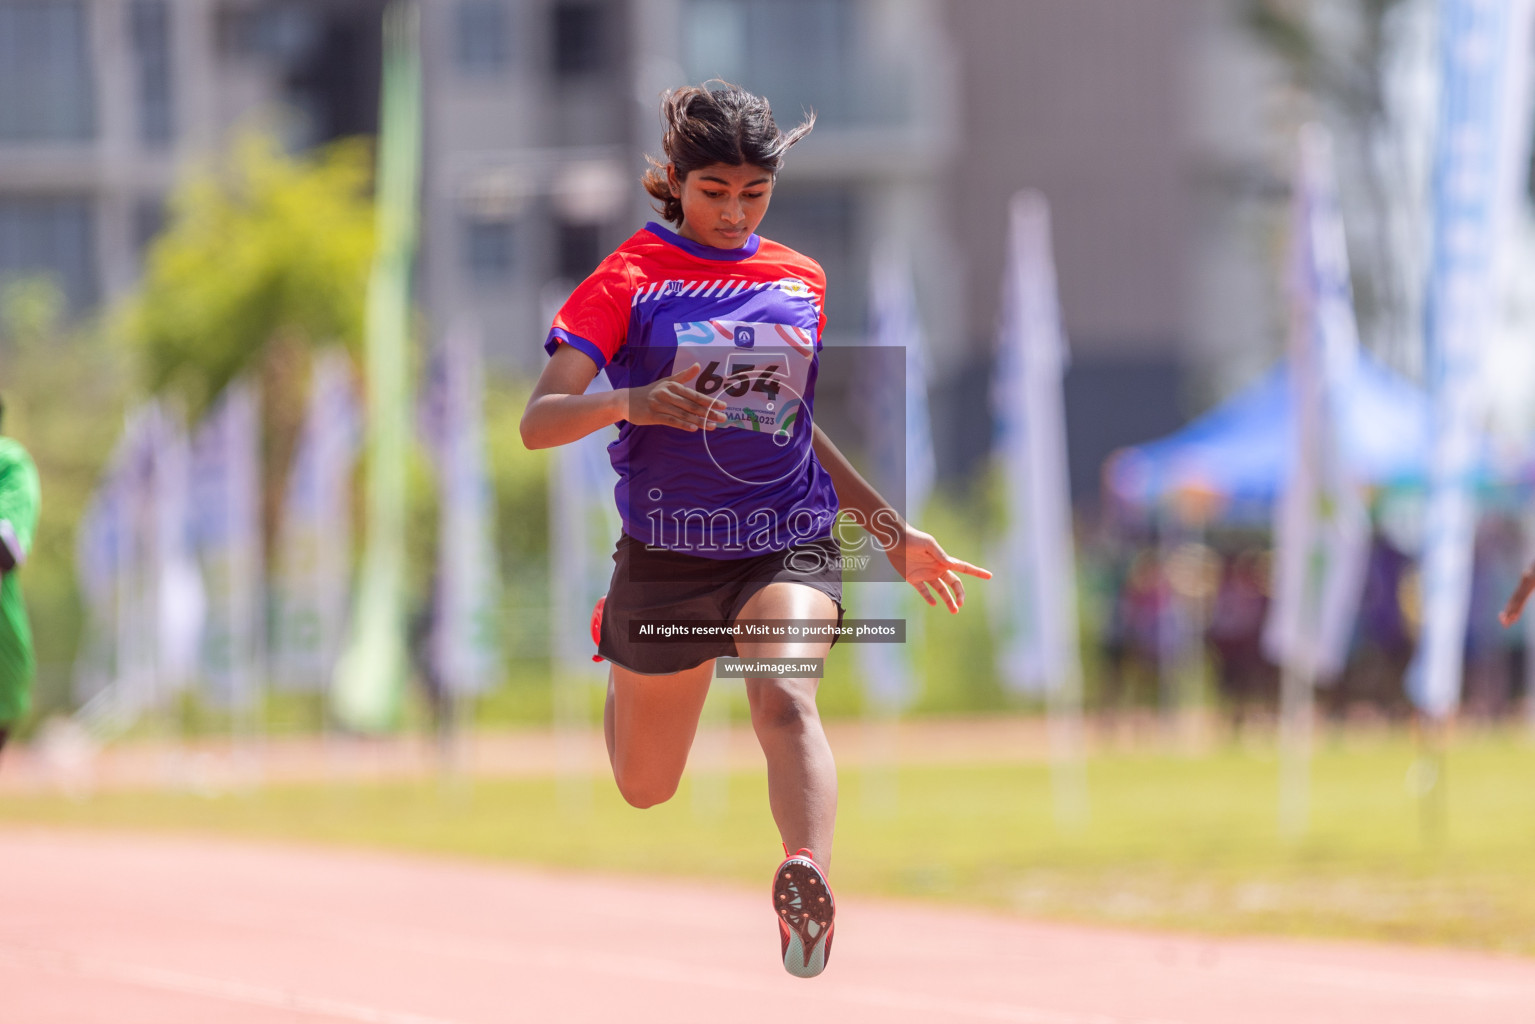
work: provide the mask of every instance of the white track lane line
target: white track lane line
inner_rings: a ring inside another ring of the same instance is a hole
[[[0,963],[61,977],[85,978],[327,1018],[352,1024],[463,1024],[467,1022],[395,1011],[294,992],[290,990],[160,968],[78,956],[58,950],[0,945]],[[944,1020],[981,1020],[1023,1024],[1185,1024],[1174,1020],[1072,1012],[994,1002],[974,1002],[927,996],[877,986],[822,985],[821,998],[861,1007],[930,1014]],[[655,958],[548,952],[518,959],[525,966],[530,959],[546,967],[583,970],[618,977],[677,985],[710,987],[737,993],[783,994],[781,986],[772,986],[756,975],[718,970],[704,972]],[[505,957],[460,949],[453,952],[474,959],[503,962]],[[445,952],[440,944],[434,944],[436,953]]]
[[[466,1024],[462,1021],[393,1011],[376,1007],[303,994],[283,989],[153,967],[82,957],[56,950],[0,946],[0,962],[21,969],[62,977],[98,980],[261,1008],[267,1008],[357,1024]]]

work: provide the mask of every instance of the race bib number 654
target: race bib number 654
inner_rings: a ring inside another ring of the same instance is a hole
[[[801,418],[810,367],[814,356],[814,336],[809,330],[788,325],[717,320],[675,324],[678,348],[671,373],[681,372],[696,362],[702,369],[691,385],[701,393],[721,401],[729,426],[772,434],[782,443],[792,438]]]

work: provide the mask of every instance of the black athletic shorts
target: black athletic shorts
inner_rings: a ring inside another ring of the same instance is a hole
[[[799,582],[825,593],[836,603],[839,626],[843,619],[841,553],[834,539],[805,542],[783,551],[739,559],[717,559],[652,548],[624,533],[613,555],[615,566],[603,611],[598,652],[608,661],[637,673],[659,675],[687,670],[717,657],[737,655],[734,640],[730,636],[637,641],[630,638],[630,620],[733,622],[742,606],[756,593],[772,582]]]

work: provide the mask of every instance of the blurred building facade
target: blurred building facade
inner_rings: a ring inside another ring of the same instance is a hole
[[[1096,493],[1098,467],[1109,452],[1132,437],[1153,437],[1178,425],[1189,328],[1192,186],[1187,173],[1186,62],[1198,5],[1180,0],[1151,0],[1129,4],[1112,0],[947,0],[947,18],[964,61],[957,116],[961,138],[948,171],[947,216],[964,255],[964,326],[970,371],[949,378],[937,420],[973,436],[984,426],[974,420],[987,406],[984,385],[1001,293],[1008,199],[1020,188],[1040,189],[1051,205],[1060,305],[1072,356],[1066,380],[1068,431],[1073,490],[1080,497]],[[958,438],[943,446],[965,452]]]
[[[1075,360],[1067,380],[1074,490],[1095,494],[1098,466],[1112,448],[1152,437],[1181,423],[1190,380],[1247,359],[1255,345],[1277,352],[1258,249],[1235,218],[1210,215],[1201,168],[1265,161],[1253,106],[1271,85],[1221,0],[673,0],[431,0],[421,4],[427,117],[420,296],[435,330],[467,318],[483,329],[493,366],[536,373],[550,309],[608,251],[653,214],[637,178],[660,144],[659,95],[672,86],[719,77],[768,95],[782,124],[814,108],[818,127],[791,155],[764,232],[819,259],[830,277],[829,341],[856,344],[865,328],[867,262],[877,248],[910,252],[935,368],[935,416],[941,473],[954,478],[976,468],[989,446],[988,385],[1001,280],[1006,201],[1020,187],[1040,188],[1053,203],[1062,306]],[[164,221],[164,200],[188,162],[215,152],[237,125],[263,117],[295,149],[375,128],[383,0],[0,0],[0,276],[35,269],[56,273],[76,310],[88,309],[133,286],[144,247]]]
[[[923,238],[941,237],[936,187],[951,132],[950,60],[933,0],[480,0],[425,6],[429,100],[425,298],[437,315],[472,316],[482,324],[494,361],[533,374],[542,362],[541,342],[553,307],[609,251],[656,213],[638,183],[647,156],[660,154],[659,98],[667,88],[713,78],[735,82],[772,98],[778,120],[787,127],[814,108],[818,128],[791,156],[764,230],[776,239],[816,256],[834,283],[828,310],[832,340],[856,340],[863,326],[864,261],[875,244],[923,245]]]
[[[380,32],[376,4],[368,0],[319,0],[283,5],[251,0],[0,0],[0,277],[43,271],[56,276],[74,312],[88,310],[133,286],[144,249],[164,223],[166,197],[191,162],[214,154],[233,128],[263,117],[295,149],[344,135],[371,132],[376,124]]]

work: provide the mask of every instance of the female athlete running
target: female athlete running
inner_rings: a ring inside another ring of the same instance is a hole
[[[718,657],[823,659],[835,638],[713,636],[661,639],[644,636],[640,624],[773,622],[825,627],[841,622],[841,566],[831,528],[840,508],[878,539],[896,569],[928,600],[957,612],[966,597],[958,573],[990,578],[990,572],[948,556],[932,537],[908,525],[856,472],[812,420],[813,396],[824,325],[825,275],[816,261],[756,235],[786,151],[812,128],[813,116],[788,133],[778,130],[766,101],[738,88],[673,90],[663,101],[665,165],[653,161],[643,183],[675,230],[651,222],[604,260],[557,314],[545,345],[550,357],[520,422],[528,448],[560,446],[617,422],[620,436],[609,446],[623,531],[600,624],[599,652],[611,665],[603,728],[615,780],[626,801],[643,809],[672,797],[684,768]],[[770,807],[788,855],[774,875],[773,898],[785,969],[802,978],[820,974],[831,948],[835,907],[827,880],[837,796],[835,764],[814,703],[818,679],[765,676],[745,680],[754,731],[766,756]],[[585,394],[598,371],[606,369],[612,391]]]

